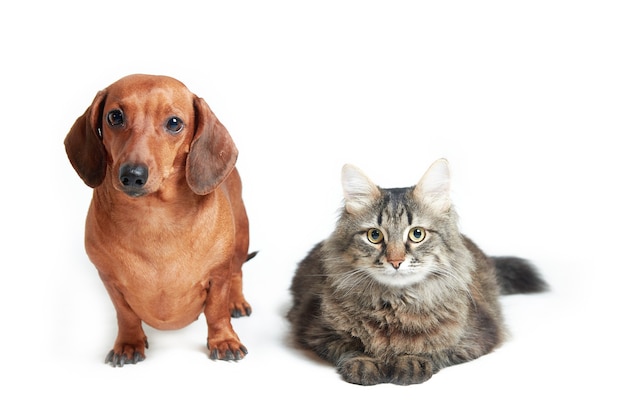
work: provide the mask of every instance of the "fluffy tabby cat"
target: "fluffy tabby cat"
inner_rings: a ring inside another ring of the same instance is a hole
[[[444,367],[469,361],[491,352],[504,341],[505,331],[498,296],[502,294],[541,292],[548,287],[530,263],[523,259],[512,257],[488,257],[469,239],[459,232],[456,213],[450,200],[448,162],[442,158],[433,164],[415,187],[381,189],[355,167],[346,164],[342,172],[345,206],[330,237],[316,245],[299,264],[290,288],[294,303],[287,315],[297,344],[334,364],[345,381],[363,385],[391,383],[404,385],[422,383]]]

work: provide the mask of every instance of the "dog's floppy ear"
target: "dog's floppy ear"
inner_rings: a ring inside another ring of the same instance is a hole
[[[82,180],[89,186],[94,188],[101,184],[104,179],[106,171],[106,152],[98,131],[101,127],[102,109],[106,95],[106,91],[99,91],[94,99],[90,107],[88,107],[84,114],[77,119],[67,135],[64,142],[67,155],[72,165]]]
[[[205,195],[213,191],[231,172],[235,166],[238,155],[238,151],[230,135],[211,110],[206,102],[202,98],[194,97],[194,104],[196,123],[195,136],[191,144],[186,166],[186,176],[188,184],[194,193],[201,195]]]

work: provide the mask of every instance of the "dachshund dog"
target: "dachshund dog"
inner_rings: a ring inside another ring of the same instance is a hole
[[[248,254],[249,236],[248,220],[242,197],[241,179],[235,166],[238,151],[231,137],[204,100],[191,93],[184,84],[170,77],[137,74],[124,77],[98,93],[83,115],[76,120],[64,142],[68,158],[81,179],[94,190],[85,225],[85,249],[106,288],[117,313],[118,331],[116,342],[104,361],[114,366],[143,361],[148,343],[141,322],[161,330],[184,328],[204,313],[208,327],[207,345],[210,359],[240,360],[248,353],[231,326],[231,317],[251,315],[251,308],[242,293],[242,265],[255,254]]]

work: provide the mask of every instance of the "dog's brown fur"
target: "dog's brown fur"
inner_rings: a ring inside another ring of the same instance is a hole
[[[242,266],[248,257],[248,220],[241,194],[241,179],[235,167],[238,151],[229,134],[213,113],[205,101],[192,93],[179,81],[166,76],[132,75],[123,78],[98,93],[83,115],[78,118],[65,139],[66,152],[74,168],[86,184],[94,189],[85,227],[85,245],[88,256],[97,269],[117,312],[118,336],[105,362],[118,366],[143,360],[148,343],[142,327],[142,321],[157,329],[180,329],[195,320],[204,312],[208,327],[208,348],[211,359],[237,360],[248,354],[231,325],[230,318],[250,314],[251,308],[242,293]]]

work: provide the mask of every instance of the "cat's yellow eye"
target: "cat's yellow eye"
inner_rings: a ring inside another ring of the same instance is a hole
[[[374,228],[372,228],[367,231],[367,236],[368,240],[372,243],[377,244],[383,241],[384,237],[382,231],[378,229]]]
[[[415,243],[418,243],[424,240],[426,236],[426,230],[422,227],[417,226],[419,227],[414,227],[410,229],[408,236],[411,241]]]

